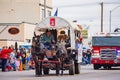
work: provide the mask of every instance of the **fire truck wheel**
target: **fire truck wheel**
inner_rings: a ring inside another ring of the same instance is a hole
[[[107,69],[107,66],[103,66],[104,69]]]
[[[108,69],[111,69],[111,66],[108,66]]]
[[[111,69],[111,66],[103,66],[104,69]]]
[[[69,67],[69,75],[74,75],[75,71],[74,65],[74,61],[73,60],[69,63],[73,64]]]
[[[99,69],[101,67],[97,64],[94,64],[93,66],[95,70]]]

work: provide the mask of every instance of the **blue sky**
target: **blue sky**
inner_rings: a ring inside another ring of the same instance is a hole
[[[99,10],[101,10],[100,3],[103,2],[104,4],[104,32],[108,32],[109,30],[109,16],[110,10],[114,9],[115,7],[119,6],[118,8],[117,8],[113,11],[112,12],[112,29],[115,29],[116,27],[120,27],[120,5],[120,0],[53,0],[53,15],[57,7],[58,9],[58,16],[61,17],[71,20],[71,21],[76,20],[77,20],[77,24],[78,23],[84,26],[84,27],[89,26],[90,29],[94,32],[100,32],[100,17],[101,13],[100,15],[101,11]]]

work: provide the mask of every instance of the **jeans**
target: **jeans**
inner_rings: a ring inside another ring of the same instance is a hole
[[[88,64],[88,60],[84,57],[82,57],[82,62],[86,64]]]
[[[7,59],[1,59],[2,61],[2,72],[5,72],[6,67],[7,63]]]
[[[87,61],[88,59],[88,64],[91,64],[91,57],[88,57]]]
[[[51,43],[47,43],[49,42],[45,43],[44,42],[44,46],[47,50],[51,50],[52,48],[52,47]]]
[[[11,63],[13,64],[9,64],[13,67],[14,71],[16,71],[16,64],[15,63]]]

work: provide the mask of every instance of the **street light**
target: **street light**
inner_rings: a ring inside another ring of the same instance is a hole
[[[118,6],[117,6],[111,10],[110,9],[110,13],[109,24],[109,32],[111,32],[111,13],[116,10],[116,9],[120,7],[120,5]]]

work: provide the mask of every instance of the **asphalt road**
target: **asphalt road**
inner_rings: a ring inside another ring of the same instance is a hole
[[[0,80],[120,80],[120,67],[115,67],[110,70],[106,70],[102,69],[98,70],[93,70],[92,65],[84,65],[86,66],[81,66],[81,69],[80,74],[74,75],[70,76],[72,75],[68,75],[68,71],[64,71],[64,75],[57,76],[55,75],[55,71],[50,71],[50,75],[38,77],[35,77],[35,73],[34,70],[20,71],[3,72],[0,71]]]

